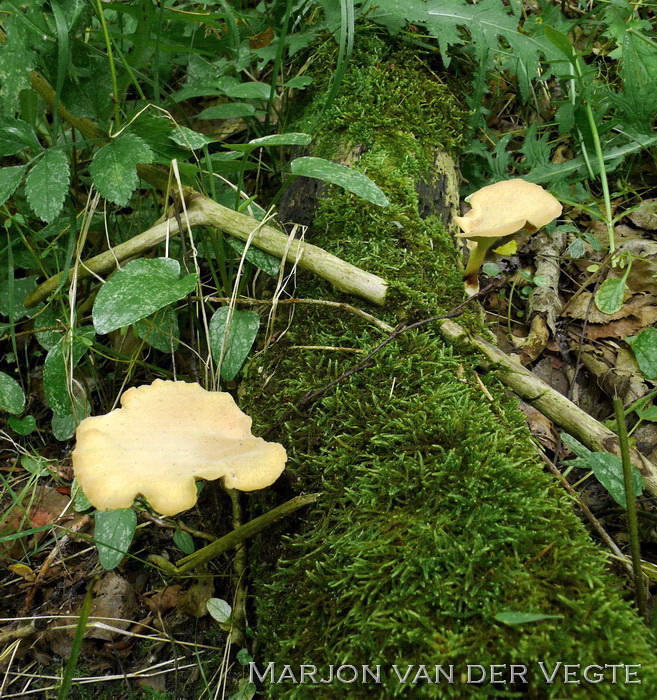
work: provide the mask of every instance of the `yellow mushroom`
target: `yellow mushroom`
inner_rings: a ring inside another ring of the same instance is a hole
[[[99,510],[129,508],[138,495],[143,496],[158,513],[170,516],[192,507],[197,499],[195,480],[223,478],[226,487],[246,491],[261,489],[273,483],[283,471],[287,457],[283,446],[251,435],[252,420],[238,408],[230,393],[205,391],[200,385],[176,381],[155,380],[152,384],[128,389],[121,398],[122,407],[105,415],[88,418],[81,422],[76,431],[76,447],[72,455],[75,475],[88,500]]]
[[[476,245],[471,249],[464,277],[467,293],[473,295],[479,290],[478,273],[488,251],[502,239],[523,229],[528,232],[532,233],[549,223],[562,213],[562,206],[556,198],[540,186],[521,179],[512,179],[487,186],[473,193],[467,200],[472,208],[462,217],[453,217],[463,232],[456,236],[472,240]]]

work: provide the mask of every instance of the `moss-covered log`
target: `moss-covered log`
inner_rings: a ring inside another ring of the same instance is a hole
[[[444,342],[431,326],[402,334],[373,357],[368,367],[341,382],[304,410],[289,411],[308,392],[323,387],[358,361],[335,346],[371,351],[386,336],[383,332],[355,316],[321,306],[297,306],[289,331],[254,362],[245,402],[260,431],[286,445],[289,469],[277,497],[321,490],[322,498],[292,525],[286,521],[251,550],[252,591],[257,628],[256,669],[263,672],[273,661],[263,686],[269,697],[648,697],[656,686],[655,644],[572,509],[572,503],[543,471],[516,401],[491,376],[482,379],[494,398],[492,403],[475,379],[471,357]],[[294,202],[304,202],[311,242],[390,281],[393,284],[388,307],[371,310],[393,324],[451,310],[463,297],[459,257],[440,207],[431,200],[445,186],[435,169],[436,153],[457,155],[464,115],[449,90],[416,56],[375,40],[361,41],[341,94],[324,119],[313,155],[342,160],[363,171],[391,196],[389,209],[379,209],[333,187],[287,199],[287,217],[293,218]],[[528,672],[511,680],[507,665],[494,685],[467,684],[467,665],[518,664]],[[625,669],[611,682],[611,668],[601,684],[587,682],[581,675],[585,665],[641,664],[635,669],[643,684],[625,684]],[[315,298],[341,299],[326,283],[302,276],[295,294]],[[495,619],[502,612],[538,613],[553,616],[532,624],[508,625]],[[320,683],[332,666],[357,666],[357,682]],[[362,683],[361,667],[380,665],[382,685]],[[579,664],[581,684],[563,685],[563,664]],[[453,670],[452,682],[434,682],[436,665]],[[318,667],[299,684],[301,663]],[[545,681],[540,661],[548,674],[557,666],[554,684]],[[476,313],[460,320],[472,328],[478,323]],[[317,105],[306,105],[306,119],[314,119]],[[290,320],[279,311],[280,328]],[[402,675],[414,665],[403,683],[392,665]]]

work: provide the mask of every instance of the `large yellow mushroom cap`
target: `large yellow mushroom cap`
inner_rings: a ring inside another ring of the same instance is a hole
[[[128,389],[121,398],[122,407],[102,416],[86,418],[76,430],[77,445],[72,455],[75,475],[87,498],[98,510],[129,508],[138,495],[145,497],[156,512],[170,516],[194,506],[197,496],[195,480],[224,478],[225,487],[249,491],[263,488],[273,483],[283,471],[287,453],[281,444],[268,442],[251,434],[252,420],[238,408],[230,393],[205,391],[200,385],[176,381],[155,380],[152,384]]]
[[[498,238],[517,232],[528,224],[538,229],[549,223],[562,213],[562,206],[556,198],[540,186],[521,179],[510,179],[487,186],[473,193],[468,200],[472,208],[462,217],[453,217],[463,232],[456,236],[473,239],[480,238]]]

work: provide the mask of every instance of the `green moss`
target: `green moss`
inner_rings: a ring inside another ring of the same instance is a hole
[[[433,329],[405,333],[374,356],[368,367],[335,386],[309,408],[278,426],[267,438],[280,440],[289,451],[287,480],[277,487],[293,492],[322,490],[321,501],[290,523],[282,523],[251,547],[260,667],[273,660],[281,673],[285,665],[313,664],[324,670],[331,664],[382,665],[386,686],[273,684],[265,687],[270,697],[564,697],[617,697],[611,684],[568,686],[541,683],[537,662],[642,664],[642,686],[623,686],[623,697],[646,697],[645,689],[657,681],[657,668],[650,635],[623,599],[616,582],[605,573],[604,559],[572,512],[570,502],[541,469],[518,406],[491,377],[485,380],[496,400],[489,402],[475,379],[470,360],[444,344]],[[343,143],[360,145],[356,164],[389,194],[392,206],[381,210],[332,187],[321,202],[310,234],[312,242],[393,282],[393,291],[388,309],[375,312],[394,323],[395,317],[420,318],[453,308],[464,296],[457,253],[438,216],[419,215],[417,183],[431,180],[431,148],[439,146],[446,133],[428,135],[425,127],[436,115],[416,95],[432,75],[377,40],[370,40],[370,60],[360,54],[345,81],[344,98],[335,102],[334,113],[350,115],[341,120],[327,114],[315,154],[333,157]],[[353,355],[329,350],[305,350],[294,346],[340,346],[370,351],[386,336],[354,316],[318,307],[298,307],[285,338],[254,362],[244,404],[260,433],[271,426],[308,392],[327,385],[356,363]],[[459,682],[467,664],[527,664],[530,686],[476,687]],[[456,665],[456,683],[407,685],[396,683],[391,664]],[[495,614],[508,610],[561,616],[530,625],[508,626],[494,621]],[[340,298],[321,281],[301,278],[298,296]],[[377,92],[397,95],[394,119],[375,113],[374,107],[393,108],[385,97],[375,102]],[[450,101],[443,95],[441,121],[450,119]],[[408,113],[395,87],[406,84]],[[471,312],[464,322],[477,328],[477,315]],[[361,84],[372,87],[361,92],[349,91]]]

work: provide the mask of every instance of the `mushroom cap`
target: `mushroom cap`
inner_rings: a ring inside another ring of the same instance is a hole
[[[463,232],[456,236],[472,239],[485,238],[497,238],[509,235],[518,231],[529,224],[538,229],[546,225],[561,214],[562,206],[556,198],[540,186],[521,179],[510,179],[487,186],[473,193],[468,200],[472,208],[462,217],[453,217]]]
[[[230,393],[205,391],[199,384],[158,380],[151,384],[129,389],[121,397],[121,407],[105,415],[87,418],[81,422],[76,431],[77,445],[72,454],[75,475],[88,500],[99,510],[129,508],[138,495],[142,495],[158,513],[170,516],[192,507],[197,499],[195,480],[224,478],[225,487],[248,491],[264,488],[274,482],[283,471],[287,457],[283,445],[268,442],[251,434],[252,420],[238,408]]]

